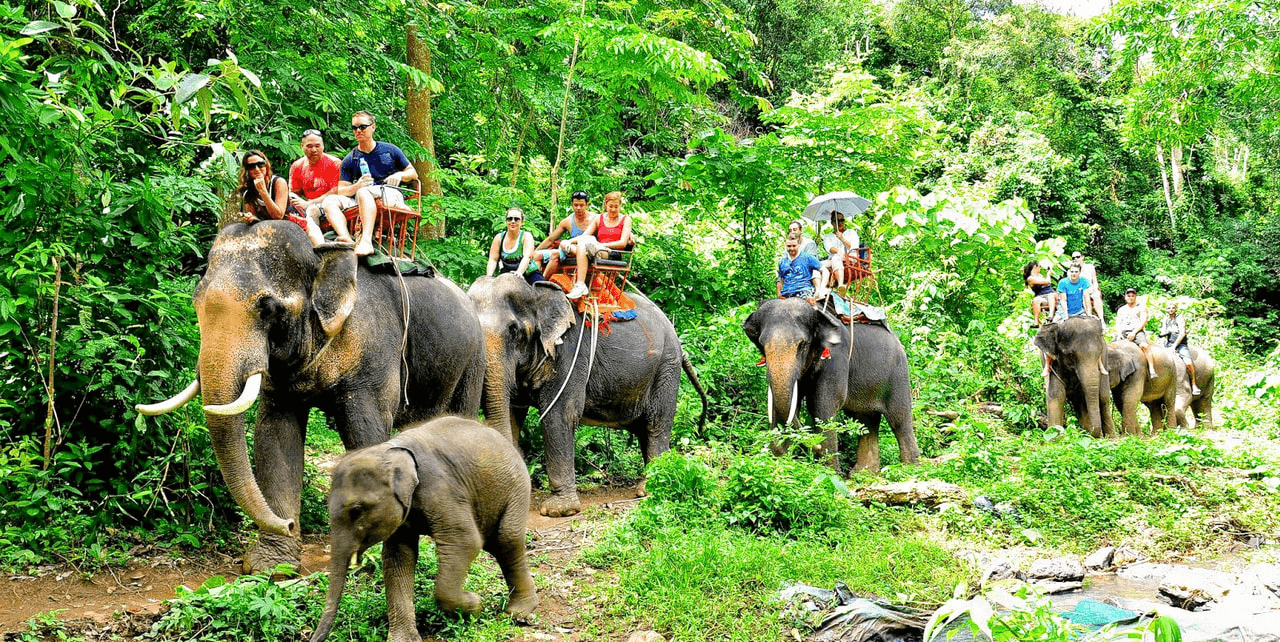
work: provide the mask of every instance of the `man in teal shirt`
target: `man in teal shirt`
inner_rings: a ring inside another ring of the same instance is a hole
[[[1056,290],[1065,298],[1066,310],[1069,316],[1085,313],[1093,314],[1091,307],[1092,301],[1091,297],[1085,296],[1085,292],[1092,286],[1087,279],[1081,277],[1081,267],[1073,265],[1069,268],[1067,277],[1060,280]]]

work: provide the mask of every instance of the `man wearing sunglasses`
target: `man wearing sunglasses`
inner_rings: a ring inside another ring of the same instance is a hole
[[[358,145],[342,160],[338,185],[334,194],[324,200],[324,209],[340,238],[351,238],[341,211],[358,205],[362,232],[355,250],[356,256],[365,256],[373,253],[372,232],[379,200],[386,206],[397,207],[405,206],[404,197],[398,188],[401,183],[418,179],[416,170],[401,150],[390,143],[375,141],[373,137],[376,128],[374,116],[365,110],[352,115],[352,130]],[[361,160],[368,166],[368,175],[362,172]]]
[[[340,172],[339,159],[332,155],[325,153],[322,133],[317,130],[309,129],[302,133],[301,145],[304,155],[292,164],[289,174],[292,207],[308,221],[307,232],[315,246],[323,242],[323,237],[320,233],[319,224],[324,199],[337,191]],[[352,242],[352,238],[339,236],[338,241]],[[335,229],[339,229],[331,217],[330,222]]]

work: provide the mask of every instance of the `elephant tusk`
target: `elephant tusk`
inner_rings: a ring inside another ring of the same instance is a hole
[[[768,410],[768,415],[770,428],[772,428],[774,424],[773,395],[771,383],[767,386]]]
[[[173,411],[192,400],[199,393],[200,387],[199,379],[195,379],[190,385],[173,397],[165,401],[153,404],[139,404],[135,405],[135,409],[139,414],[152,416],[166,414]]]
[[[257,398],[261,389],[262,373],[259,372],[249,377],[239,398],[230,404],[216,405],[204,405],[204,411],[211,414],[220,415],[236,415],[245,412]]]
[[[786,425],[790,426],[796,415],[798,400],[798,380],[793,387],[793,395],[792,395],[789,413]]]

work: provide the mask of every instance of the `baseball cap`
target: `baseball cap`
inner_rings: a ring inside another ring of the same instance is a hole
[[[1078,251],[1076,251],[1072,253],[1071,258],[1074,259],[1078,258],[1082,258],[1082,253]]]
[[[1127,294],[1132,293],[1137,294],[1137,290],[1131,287],[1126,289],[1124,293]]]

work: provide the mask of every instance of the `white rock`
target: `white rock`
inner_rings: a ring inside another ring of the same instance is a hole
[[[1074,582],[1082,580],[1085,574],[1085,569],[1079,560],[1073,557],[1062,557],[1058,558],[1036,560],[1031,566],[1027,573],[1029,580],[1034,583],[1043,580],[1054,582]]]
[[[1084,561],[1084,565],[1087,570],[1102,570],[1108,568],[1112,565],[1112,559],[1116,549],[1115,547],[1107,546],[1099,549],[1087,557]]]
[[[1234,589],[1238,581],[1236,576],[1223,572],[1180,566],[1175,566],[1161,582],[1158,589],[1161,598],[1169,600],[1171,604],[1177,607],[1192,611],[1211,608],[1213,604],[1221,600]]]
[[[636,631],[628,635],[627,642],[666,642],[665,638],[660,634],[654,631]]]

